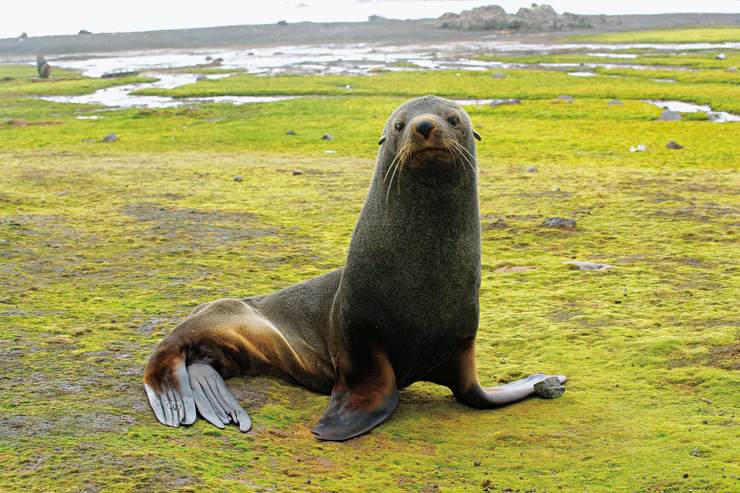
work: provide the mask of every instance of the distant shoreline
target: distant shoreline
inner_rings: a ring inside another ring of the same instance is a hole
[[[55,55],[161,49],[191,49],[225,47],[263,47],[292,45],[374,43],[389,45],[413,44],[418,45],[463,41],[475,41],[495,34],[491,31],[465,31],[438,28],[436,19],[406,20],[381,19],[362,22],[353,22],[268,24],[213,27],[121,33],[100,33],[0,39],[0,56],[11,57],[35,56],[39,54]],[[628,15],[608,16],[583,16],[594,21],[607,17],[611,25],[587,30],[507,34],[504,39],[522,41],[536,39],[540,41],[551,40],[566,34],[591,33],[676,27],[723,25],[740,25],[740,14],[687,13],[681,14]]]

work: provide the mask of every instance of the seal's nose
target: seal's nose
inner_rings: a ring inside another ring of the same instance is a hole
[[[434,130],[435,126],[434,122],[431,119],[426,118],[414,123],[414,131],[422,135],[425,139],[429,139],[430,134]]]

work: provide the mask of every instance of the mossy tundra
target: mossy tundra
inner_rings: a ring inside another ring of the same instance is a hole
[[[709,68],[667,84],[618,73],[586,79],[537,70],[508,70],[504,79],[485,72],[409,72],[357,77],[259,77],[243,75],[169,90],[175,96],[214,94],[304,94],[303,98],[249,106],[211,105],[154,110],[118,110],[45,102],[32,96],[88,92],[111,83],[56,71],[49,81],[33,82],[30,68],[0,67],[0,107],[0,491],[577,491],[600,492],[737,491],[740,472],[737,461],[739,251],[737,238],[740,146],[737,123],[720,124],[700,119],[657,121],[661,110],[640,99],[679,99],[711,104],[717,110],[740,111],[738,82]],[[149,351],[201,301],[272,291],[341,266],[372,172],[377,140],[388,113],[403,100],[426,92],[463,99],[521,97],[521,105],[466,107],[484,140],[479,144],[483,277],[477,357],[481,379],[494,385],[540,370],[569,375],[566,395],[555,401],[534,399],[493,411],[474,411],[456,403],[445,388],[419,383],[402,392],[400,408],[390,420],[367,435],[347,443],[315,442],[309,430],[327,404],[327,398],[270,378],[233,379],[229,383],[255,422],[254,431],[241,435],[234,426],[219,431],[200,419],[193,427],[174,429],[159,425],[149,409],[140,378]],[[589,272],[573,270],[563,263],[572,260],[605,262],[616,268]],[[550,216],[576,219],[575,229],[547,228],[542,222]],[[665,148],[671,139],[685,146],[679,150]],[[636,144],[647,145],[647,152],[628,152]],[[112,132],[119,141],[98,142]]]

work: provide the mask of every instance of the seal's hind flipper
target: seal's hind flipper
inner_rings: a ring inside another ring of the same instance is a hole
[[[321,440],[342,441],[364,434],[387,419],[394,411],[398,403],[398,394],[394,371],[385,353],[373,352],[370,358],[361,365],[354,364],[355,371],[346,371],[338,370],[337,380],[332,391],[330,403],[319,422],[312,430],[314,437]]]
[[[193,423],[197,417],[196,412],[195,399],[189,382],[188,375],[183,358],[174,361],[174,368],[164,373],[165,377],[159,379],[156,383],[152,380],[152,385],[145,383],[145,389],[151,406],[158,420],[168,426],[177,427],[181,424],[188,425]]]
[[[210,364],[195,363],[187,366],[187,372],[194,395],[198,411],[205,419],[218,428],[223,428],[232,421],[237,424],[242,432],[248,432],[251,428],[251,420],[246,412],[226,386],[222,377]]]

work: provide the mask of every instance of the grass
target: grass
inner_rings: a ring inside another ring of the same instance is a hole
[[[570,36],[566,39],[571,42],[598,43],[711,43],[734,42],[740,41],[740,27],[732,26],[715,26],[711,27],[699,27],[628,32],[600,33],[602,34]]]
[[[61,81],[30,82],[31,74],[0,83],[0,468],[0,489],[12,491],[203,491],[382,491],[732,491],[737,485],[738,332],[736,306],[738,289],[737,193],[740,150],[736,125],[703,121],[657,122],[660,110],[639,100],[647,98],[687,99],[740,110],[740,95],[732,84],[699,80],[662,84],[635,77],[580,79],[557,73],[513,69],[504,80],[473,72],[383,74],[366,77],[236,77],[181,87],[168,94],[310,94],[306,98],[249,106],[209,105],[161,110],[114,110],[44,102],[31,96],[59,90]],[[408,97],[430,92],[459,97],[521,97],[522,105],[467,107],[484,140],[478,145],[483,243],[483,278],[477,360],[482,381],[495,385],[541,369],[570,376],[567,393],[556,401],[531,400],[494,411],[474,411],[457,404],[444,388],[419,383],[402,392],[400,408],[388,422],[362,438],[343,444],[315,442],[309,432],[328,399],[267,377],[230,379],[229,384],[254,419],[255,431],[217,430],[201,420],[190,428],[172,429],[156,424],[141,387],[141,370],[153,346],[198,303],[226,296],[245,296],[277,289],[340,266],[371,176],[380,131],[389,112]],[[606,262],[617,268],[601,272],[572,271],[561,263],[573,259]],[[575,230],[548,229],[541,222],[554,215],[577,219]],[[67,93],[93,90],[101,81],[80,78],[68,81]],[[110,144],[83,142],[113,132],[121,139]],[[628,153],[629,145],[646,143],[649,152]],[[563,92],[576,96],[572,103],[553,100]],[[686,146],[679,151],[664,148],[668,139]],[[510,266],[534,267],[527,272],[504,272]],[[615,96],[625,100],[621,107],[606,104]],[[77,120],[94,113],[100,120]],[[335,140],[320,140],[329,131]]]
[[[674,66],[701,69],[726,69],[740,66],[740,54],[735,50],[731,49],[720,51],[708,51],[684,53],[658,53],[641,49],[642,50],[622,50],[611,52],[617,54],[634,54],[636,58],[619,58],[600,56],[596,53],[590,54],[580,52],[508,56],[495,53],[475,56],[475,59],[486,61],[497,61],[505,63],[534,64],[553,63],[574,63],[583,64],[594,63],[634,65]],[[721,53],[725,58],[717,58]]]

